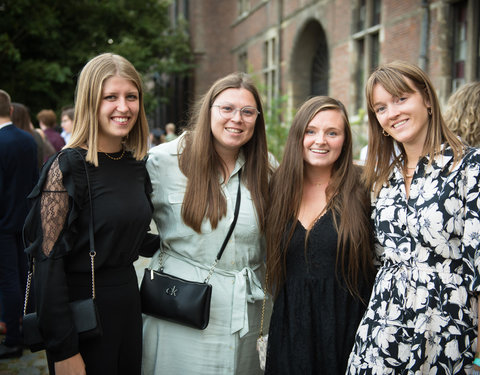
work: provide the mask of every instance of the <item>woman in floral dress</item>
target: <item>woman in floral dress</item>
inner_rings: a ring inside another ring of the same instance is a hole
[[[369,150],[364,174],[365,180],[372,193],[372,217],[375,227],[375,246],[380,265],[369,305],[358,329],[353,350],[349,358],[348,374],[471,374],[480,369],[473,365],[477,346],[477,321],[478,303],[477,294],[480,290],[480,217],[479,179],[480,175],[480,150],[467,147],[447,128],[442,118],[437,97],[430,80],[422,70],[411,64],[398,61],[377,68],[368,79],[366,90],[370,131]]]

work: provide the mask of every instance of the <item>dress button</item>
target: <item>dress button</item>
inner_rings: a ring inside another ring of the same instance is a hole
[[[404,223],[401,228],[402,230],[406,230],[407,228],[407,227]]]

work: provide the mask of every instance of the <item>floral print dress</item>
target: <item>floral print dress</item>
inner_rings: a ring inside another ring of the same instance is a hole
[[[347,374],[470,374],[477,345],[477,294],[480,290],[480,199],[479,195],[480,175],[480,150],[470,148],[452,171],[453,155],[450,149],[435,158],[429,167],[427,156],[418,163],[407,200],[403,176],[400,170],[395,169],[392,173],[389,183],[382,188],[376,200],[372,200],[376,253],[381,264],[367,310],[358,328],[354,347],[349,359]]]

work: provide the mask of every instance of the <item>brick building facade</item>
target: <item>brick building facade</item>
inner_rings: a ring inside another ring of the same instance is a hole
[[[176,0],[173,4],[187,15],[196,65],[190,83],[192,99],[204,93],[214,80],[233,71],[247,71],[254,74],[265,90],[266,105],[279,95],[287,94],[289,108],[296,108],[309,96],[326,94],[341,100],[353,117],[364,107],[364,84],[370,71],[378,64],[398,59],[406,60],[417,64],[429,74],[437,90],[441,103],[445,104],[450,94],[462,83],[480,79],[480,0]]]
[[[291,99],[291,104],[296,107],[309,96],[316,94],[327,94],[341,99],[352,113],[363,105],[363,84],[371,69],[379,63],[400,59],[416,63],[426,70],[434,82],[443,104],[458,84],[479,79],[480,62],[479,53],[479,34],[480,2],[476,0],[453,1],[449,0],[191,0],[183,3],[188,9],[192,46],[195,55],[196,65],[193,75],[195,95],[204,93],[214,80],[235,70],[248,70],[268,85],[270,96],[285,92]]]

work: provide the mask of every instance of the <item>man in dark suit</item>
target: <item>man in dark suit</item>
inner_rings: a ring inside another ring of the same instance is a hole
[[[0,344],[0,359],[16,357],[21,357],[23,350],[23,341],[20,326],[21,319],[23,315],[23,296],[27,270],[27,261],[22,242],[21,232],[28,210],[27,196],[34,186],[38,178],[37,155],[36,144],[32,136],[26,132],[15,127],[11,121],[12,107],[10,97],[7,92],[0,90],[0,293],[2,312],[6,325],[6,337]]]

